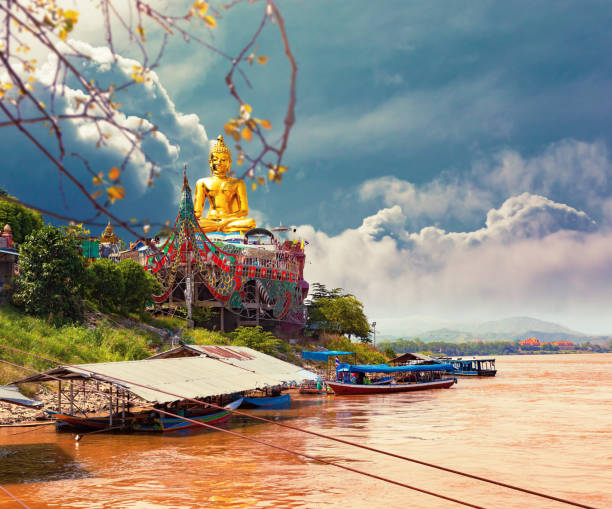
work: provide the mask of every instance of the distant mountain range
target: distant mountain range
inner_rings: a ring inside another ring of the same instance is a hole
[[[541,341],[571,341],[578,344],[588,342],[595,344],[604,344],[612,340],[612,336],[594,336],[572,330],[558,324],[529,317],[510,317],[510,318],[473,324],[461,324],[453,327],[426,331],[406,337],[401,339],[410,339],[417,337],[425,342],[440,341],[455,343],[459,343],[471,341],[512,341],[526,339],[530,337],[534,337]],[[398,341],[399,337],[380,337],[380,341]]]

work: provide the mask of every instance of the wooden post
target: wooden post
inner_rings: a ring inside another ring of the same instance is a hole
[[[58,382],[58,413],[62,414],[61,407],[61,398],[62,384],[61,380],[59,381]]]
[[[112,391],[112,385],[110,385],[109,392],[109,428],[112,427],[112,418],[113,410]]]
[[[222,305],[220,313],[220,324],[221,332],[225,332],[224,319],[224,308]]]
[[[122,391],[122,409],[121,413],[122,425],[123,427],[125,424],[125,391]]]
[[[73,415],[74,415],[74,395],[73,380],[70,380],[70,414]]]

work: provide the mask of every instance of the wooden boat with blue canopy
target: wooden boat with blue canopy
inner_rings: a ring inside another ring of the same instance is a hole
[[[390,366],[386,364],[372,365],[360,365],[340,364],[336,370],[337,380],[328,380],[327,385],[338,395],[357,395],[391,393],[433,389],[449,388],[457,382],[456,378],[447,376],[445,372],[453,367],[449,364],[442,364],[428,365]]]
[[[495,367],[495,358],[473,359],[451,358],[446,361],[451,364],[453,369],[449,373],[460,376],[495,376],[497,371]]]

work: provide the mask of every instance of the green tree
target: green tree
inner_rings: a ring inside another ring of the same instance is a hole
[[[21,205],[13,203],[0,199],[0,230],[6,223],[10,225],[12,232],[14,241],[21,244],[29,234],[41,228],[44,223],[40,213]],[[0,195],[9,196],[4,190]]]
[[[89,299],[96,302],[101,310],[111,312],[120,310],[123,300],[125,292],[123,275],[117,264],[108,259],[101,259],[91,264],[86,270],[87,274],[87,286]]]
[[[159,284],[153,275],[143,269],[135,260],[121,260],[117,265],[117,267],[121,274],[123,282],[123,293],[121,301],[121,306],[124,313],[128,313],[135,312],[141,314],[144,312],[146,304],[150,300],[153,293],[159,291]]]
[[[363,311],[363,305],[354,295],[344,293],[343,288],[335,288],[330,291],[322,283],[313,283],[313,289],[312,300],[308,308],[307,326],[312,330],[317,330],[325,332],[353,335],[357,336],[364,342],[372,342],[369,337],[370,331],[369,323]]]
[[[39,316],[48,316],[50,323],[59,324],[72,320],[81,320],[83,315],[83,307],[82,303],[85,292],[86,278],[84,264],[85,260],[81,254],[80,246],[74,236],[65,234],[62,230],[49,225],[32,232],[20,246],[20,273],[13,298],[16,305],[23,307],[27,313]]]
[[[370,331],[370,327],[367,318],[364,313],[363,305],[355,296],[349,295],[341,297],[329,299],[321,304],[321,311],[327,322],[338,325],[338,331],[342,334],[346,334],[350,337],[354,335],[360,338],[362,342],[372,342],[369,337]]]
[[[233,344],[237,346],[244,346],[269,354],[273,353],[276,346],[280,345],[280,340],[274,336],[271,332],[264,330],[261,326],[249,327],[242,326],[237,328],[230,334]]]

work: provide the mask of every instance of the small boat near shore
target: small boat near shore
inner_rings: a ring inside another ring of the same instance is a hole
[[[148,416],[143,419],[136,417],[132,424],[132,430],[136,432],[164,432],[182,430],[197,427],[201,427],[195,422],[191,422],[180,418],[170,417],[151,410]],[[231,412],[239,407],[243,401],[243,397],[224,406],[224,411],[213,407],[201,411],[197,409],[185,410],[182,416],[199,423],[204,423],[210,425],[217,425],[223,423],[231,416]]]
[[[167,416],[153,409],[149,409],[133,412],[115,413],[111,416],[106,414],[82,416],[60,413],[50,410],[45,410],[46,414],[55,419],[59,429],[67,431],[92,431],[115,430],[127,432],[163,432],[181,430],[198,426],[198,424],[179,418]],[[168,409],[169,412],[175,413],[191,420],[211,424],[219,424],[231,417],[231,412],[239,407],[244,399],[241,398],[224,406],[223,410],[214,407],[202,408],[198,407],[186,408]]]
[[[276,409],[287,408],[290,406],[291,398],[290,394],[284,394],[276,396],[246,397],[248,396],[243,397],[243,408],[253,408]]]
[[[340,364],[337,369],[337,381],[326,380],[327,385],[338,395],[354,395],[377,394],[404,392],[433,389],[449,388],[457,382],[456,378],[448,376],[445,372],[453,368],[448,364],[397,366],[390,366],[385,364],[375,365],[358,365]]]
[[[474,359],[464,359],[460,357],[458,358],[440,359],[452,365],[453,369],[448,373],[458,376],[486,376],[491,377],[496,375],[497,371],[495,367],[495,358]]]

